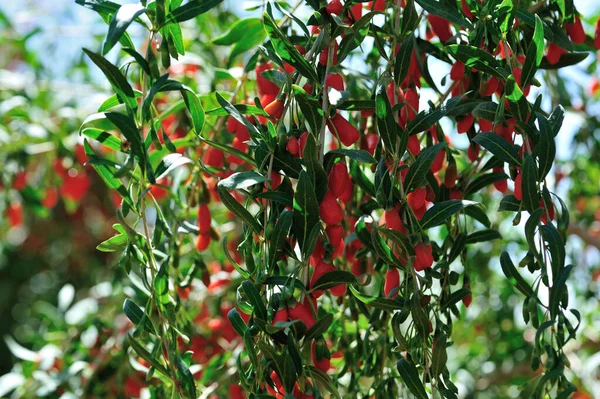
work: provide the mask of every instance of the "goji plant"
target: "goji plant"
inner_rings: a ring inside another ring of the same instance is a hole
[[[572,0],[526,1],[416,0],[260,2],[245,19],[216,13],[223,0],[160,0],[121,5],[105,0],[75,0],[79,4],[97,12],[109,27],[100,48],[83,49],[88,59],[100,70],[114,92],[81,126],[80,133],[85,139],[81,155],[118,199],[116,233],[97,247],[101,251],[116,253],[130,289],[122,309],[131,323],[124,328],[127,366],[143,373],[127,381],[134,397],[147,384],[153,397],[208,397],[212,394],[237,398],[388,398],[392,397],[457,398],[460,394],[448,364],[453,361],[453,330],[461,322],[477,288],[470,275],[487,264],[500,270],[519,294],[524,322],[535,330],[530,356],[534,377],[522,385],[524,398],[568,397],[577,389],[564,373],[571,366],[563,348],[576,337],[581,314],[569,304],[567,282],[575,266],[567,262],[565,246],[570,219],[566,203],[553,192],[553,168],[565,112],[563,106],[546,97],[544,81],[558,69],[579,63],[600,43],[600,30],[588,38]],[[60,190],[61,197],[72,197],[76,203],[88,187],[75,181]],[[474,248],[491,248],[491,242],[506,247],[499,255],[473,256]],[[23,220],[18,202],[6,208],[10,224]],[[498,225],[507,221],[513,234],[501,236]],[[184,21],[195,20],[206,29],[188,29]],[[44,201],[56,201],[58,193],[50,191]],[[22,175],[16,174],[12,187],[21,186]],[[189,54],[190,44],[201,55]]]

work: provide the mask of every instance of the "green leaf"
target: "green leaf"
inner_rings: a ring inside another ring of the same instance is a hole
[[[122,152],[122,144],[121,140],[117,137],[106,131],[102,129],[92,128],[83,128],[81,133],[86,136],[100,142],[101,143],[112,150]]]
[[[180,376],[179,381],[183,387],[189,398],[193,398],[197,397],[195,383],[194,378],[189,368],[182,358],[176,355],[175,362],[178,373]]]
[[[413,120],[408,123],[407,128],[407,132],[408,136],[427,130],[458,105],[462,101],[462,96],[452,98],[437,108],[432,108],[428,110],[419,112]]]
[[[138,342],[131,334],[128,334],[127,337],[129,344],[136,353],[143,359],[147,362],[156,370],[162,374],[166,377],[171,378],[168,370],[159,362],[155,358],[152,354],[145,349],[143,345]]]
[[[421,399],[428,399],[428,396],[419,377],[419,375],[415,365],[402,357],[401,357],[396,364],[396,366],[405,385],[416,398]],[[419,3],[424,0],[415,0]]]
[[[329,376],[325,372],[318,368],[313,366],[304,366],[307,370],[308,375],[312,376],[313,379],[319,387],[319,388],[327,391],[336,399],[341,399],[337,386],[333,382]]]
[[[446,352],[447,340],[446,335],[442,333],[440,336],[436,337],[432,350],[431,369],[432,377],[437,379],[442,373],[446,367],[447,359],[447,350]]]
[[[139,306],[129,299],[127,297],[123,304],[123,310],[125,314],[129,319],[132,322],[137,326],[143,322],[144,324],[144,328],[149,332],[156,335],[156,330],[150,319],[145,315],[144,311]]]
[[[270,179],[258,173],[253,171],[247,171],[245,172],[237,172],[224,179],[219,181],[219,185],[224,188],[228,190],[236,190],[245,189],[251,186],[262,183]]]
[[[553,285],[550,289],[550,294],[549,305],[551,313],[553,320],[557,315],[559,311],[559,303],[562,297],[565,292],[566,286],[566,282],[570,275],[574,267],[573,265],[568,265],[560,270],[559,274],[554,279]]]
[[[508,78],[506,82],[504,91],[505,93],[505,97],[510,101],[516,103],[524,97],[524,95],[521,89],[517,83],[514,76],[511,74]]]
[[[500,257],[500,262],[502,269],[504,273],[512,284],[515,285],[518,290],[522,292],[525,296],[529,297],[533,295],[533,291],[530,286],[523,278],[519,273],[512,261],[509,254],[505,251],[503,251]]]
[[[135,206],[128,190],[121,182],[118,178],[114,177],[114,174],[108,166],[99,164],[92,164],[92,166],[104,182],[111,190],[116,192],[127,204],[129,207],[135,211],[136,207]],[[87,140],[84,140],[84,149],[87,156],[95,158],[96,154],[95,153],[89,144]]]
[[[192,164],[194,163],[190,158],[185,157],[178,153],[166,155],[160,162],[156,168],[154,172],[157,180],[165,176],[178,167],[188,164]]]
[[[314,226],[320,225],[319,206],[311,179],[307,172],[301,170],[294,198],[294,217],[293,230],[303,254],[306,257],[311,254],[305,252],[308,248],[307,242],[310,234]]]
[[[166,19],[165,24],[177,23],[192,19],[206,12],[220,4],[224,0],[189,0],[188,3],[173,10],[168,14]]]
[[[284,34],[269,13],[271,10],[271,3],[267,3],[267,10],[270,11],[263,14],[263,20],[264,28],[268,35],[275,50],[280,57],[298,70],[299,73],[314,83],[319,81],[318,75],[311,65],[299,52],[290,41],[288,35]]]
[[[480,132],[473,138],[473,142],[478,144],[485,148],[502,161],[517,166],[521,166],[521,160],[518,152],[513,145],[512,145],[500,136],[494,133],[486,132]]]
[[[346,149],[335,149],[328,152],[325,156],[327,158],[330,154],[332,155],[345,156],[358,162],[366,163],[371,164],[378,163],[369,152],[364,150]]]
[[[260,18],[245,18],[237,21],[233,24],[229,30],[217,38],[213,39],[213,43],[217,45],[234,46],[230,55],[230,62],[238,55],[255,47],[263,41],[265,37],[265,33],[262,22]]]
[[[228,145],[213,141],[199,136],[198,138],[202,141],[213,147],[217,148],[242,160],[255,167],[256,167],[256,161],[250,156],[244,152],[241,151]]]
[[[522,86],[526,87],[534,76],[537,69],[540,65],[544,55],[544,34],[542,21],[536,13],[535,18],[535,28],[533,37],[528,48],[525,61],[522,72]]]
[[[486,229],[472,233],[467,236],[467,243],[469,244],[481,242],[490,241],[497,239],[502,239],[501,234],[497,230],[493,229]]]
[[[476,178],[469,182],[467,187],[464,191],[464,195],[465,197],[475,193],[488,186],[496,182],[502,181],[508,179],[508,177],[505,173],[497,172],[492,172],[490,173],[485,173],[478,176]]]
[[[430,328],[430,321],[426,313],[426,309],[421,304],[421,297],[418,293],[414,293],[410,300],[410,313],[413,319],[415,327],[421,337],[424,338],[428,336]]]
[[[441,142],[425,149],[417,156],[415,161],[409,168],[404,181],[404,187],[406,192],[410,192],[412,189],[420,187],[425,182],[427,173],[429,172],[432,164],[440,151],[449,145],[447,142]]]
[[[258,135],[260,133],[257,128],[244,117],[239,110],[230,103],[225,99],[217,92],[215,92],[216,99],[221,106],[229,115],[248,128],[249,131],[254,133]]]
[[[509,76],[509,75],[500,64],[498,60],[492,55],[486,51],[473,46],[463,45],[448,45],[446,48],[450,54],[470,68],[474,68],[481,72],[482,72],[505,79]]]
[[[267,311],[261,296],[259,292],[253,283],[248,280],[242,282],[241,287],[246,295],[248,301],[253,308],[254,312],[254,316],[263,321],[267,321]]]
[[[469,294],[471,293],[470,289],[462,288],[458,290],[445,297],[441,304],[441,310],[442,312],[446,310],[452,306],[456,304]]]
[[[499,205],[498,211],[511,211],[516,212],[520,211],[521,207],[521,201],[518,200],[514,195],[510,194],[503,197]]]
[[[353,295],[360,301],[374,308],[382,310],[391,312],[402,309],[404,303],[396,299],[391,299],[375,297],[366,296],[359,292],[356,288],[351,285],[349,288]]]
[[[293,222],[293,211],[284,210],[279,216],[278,220],[274,227],[270,237],[269,258],[269,266],[273,266],[278,258],[278,252],[284,248]]]
[[[308,342],[323,335],[329,328],[333,321],[333,314],[328,313],[318,320],[306,333],[304,338],[304,342]]]
[[[565,251],[565,243],[561,235],[553,224],[547,224],[540,227],[540,231],[550,253],[552,261],[551,262],[553,277],[555,278],[564,267],[566,254]]]
[[[296,85],[291,85],[294,93],[294,97],[301,110],[305,120],[308,125],[307,128],[315,135],[319,134],[323,119],[323,112],[320,104],[316,99],[311,96],[302,88]]]
[[[238,309],[232,308],[228,313],[227,317],[229,321],[233,327],[240,336],[244,337],[245,333],[247,329],[247,325],[246,324],[239,314],[237,310]]]
[[[533,155],[538,157],[539,161],[538,180],[543,181],[552,168],[556,154],[556,148],[553,131],[549,121],[542,115],[538,113],[537,116],[540,132],[539,140],[534,149]]]
[[[320,290],[326,290],[337,286],[341,284],[352,284],[357,283],[357,279],[355,275],[347,271],[335,270],[326,273],[319,278],[315,283],[313,287],[311,287],[311,291]]]
[[[557,107],[552,113],[548,119],[549,125],[550,123],[552,133],[556,137],[558,134],[564,120],[565,115],[565,111],[562,105],[558,105]]]
[[[262,230],[262,226],[255,216],[253,215],[245,208],[240,204],[237,201],[227,190],[227,189],[219,185],[217,187],[217,191],[221,200],[226,207],[237,216],[241,218],[255,233],[260,234]]]
[[[400,128],[395,119],[391,108],[390,101],[387,96],[386,91],[384,86],[381,86],[376,96],[375,104],[376,108],[377,126],[379,134],[383,142],[389,151],[395,151],[395,145],[398,134]],[[404,149],[407,147],[404,144]],[[408,137],[406,137],[407,142]]]
[[[128,82],[126,78],[117,67],[108,61],[102,56],[84,48],[83,51],[102,71],[117,94],[126,105],[130,113],[134,113],[137,108],[137,103],[135,99],[135,94],[131,86]]]
[[[414,43],[414,37],[410,34],[400,45],[400,49],[397,53],[394,65],[394,80],[397,86],[404,81],[409,71],[413,51]]]
[[[120,224],[116,223],[117,224],[113,224],[113,229],[117,230],[118,234],[106,240],[100,244],[96,247],[99,251],[106,252],[114,252],[122,249],[127,245],[128,241],[128,235]]]
[[[146,12],[146,9],[139,4],[126,4],[121,6],[113,16],[110,22],[108,32],[103,45],[103,55],[106,55],[119,40],[123,34],[134,20],[142,14]]]
[[[431,208],[427,210],[420,222],[422,229],[426,229],[437,226],[442,224],[456,213],[468,206],[476,205],[476,202],[464,200],[450,200],[434,204]]]
[[[539,194],[537,184],[537,174],[534,160],[530,154],[526,154],[522,171],[523,174],[522,179],[522,201],[524,206],[530,213],[539,207]]]
[[[463,16],[461,12],[446,3],[434,0],[415,0],[424,10],[431,14],[438,16],[454,23],[462,27],[471,28],[472,26],[471,22],[465,18]]]
[[[307,137],[303,153],[303,156],[306,168],[315,189],[315,193],[318,201],[322,200],[326,193],[328,185],[328,176],[323,167],[322,161],[321,163],[318,158],[317,144],[314,135],[309,133]]]

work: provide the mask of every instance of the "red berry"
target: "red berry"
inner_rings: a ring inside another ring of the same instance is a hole
[[[208,234],[201,234],[197,236],[196,245],[196,249],[200,252],[205,251],[208,247],[210,243],[212,237]]]
[[[468,157],[471,162],[475,162],[478,158],[479,157],[480,147],[478,144],[473,143],[469,146],[468,151]]]
[[[282,115],[285,108],[285,100],[276,99],[264,107],[264,110],[270,117],[276,119],[276,120],[280,119]]]
[[[15,190],[20,191],[22,191],[27,185],[27,175],[25,171],[21,171],[15,174],[12,186]]]
[[[333,0],[328,3],[326,7],[326,11],[329,15],[334,14],[340,16],[343,10],[343,5],[340,0]]]
[[[289,136],[287,140],[286,146],[286,150],[291,154],[295,156],[299,155],[299,142],[297,138],[293,136]]]
[[[321,219],[328,225],[333,225],[340,224],[343,219],[343,215],[341,207],[332,193],[328,191],[319,206],[319,211]]]
[[[45,208],[50,209],[54,208],[57,205],[58,201],[58,193],[57,189],[53,187],[49,187],[45,192],[45,195],[43,201],[42,199],[42,204]]]
[[[10,204],[6,210],[6,216],[10,227],[17,227],[23,225],[23,211],[22,206],[20,202],[15,201]]]
[[[466,0],[461,0],[462,12],[463,10],[464,15],[468,18],[472,20],[474,15],[473,14],[466,3]]]
[[[306,143],[308,136],[309,133],[306,131],[303,133],[302,133],[298,140],[299,148],[299,153],[300,157],[303,157],[303,152],[306,145]]]
[[[309,330],[315,323],[315,319],[311,310],[310,305],[308,305],[297,302],[294,307],[290,307],[288,310],[289,316],[291,320],[301,320],[306,326]]]
[[[348,170],[346,164],[342,162],[337,162],[332,168],[329,174],[328,181],[328,186],[329,190],[335,198],[341,197],[350,181]]]
[[[63,198],[67,198],[71,200],[76,202],[80,202],[84,198],[88,191],[91,184],[89,177],[82,171],[76,171],[72,168],[64,179],[59,189],[60,194]]]
[[[257,64],[256,68],[255,68],[257,84],[258,91],[261,96],[267,94],[274,95],[276,96],[280,90],[278,86],[273,82],[269,80],[262,76],[262,72],[272,69],[267,62],[262,64]]]
[[[460,61],[456,61],[456,63],[452,65],[450,73],[450,77],[453,81],[457,81],[462,79],[465,75],[465,65],[464,63]]]
[[[520,172],[516,177],[514,181],[514,195],[520,202],[522,199],[522,175]]]
[[[390,292],[395,289],[399,287],[400,281],[400,277],[398,269],[391,267],[393,268],[389,268],[385,276],[384,291],[386,298],[390,298]],[[396,291],[393,296],[392,299],[398,295],[398,292]]]
[[[586,35],[581,22],[580,17],[576,14],[574,23],[570,24],[565,24],[566,29],[569,36],[574,44],[580,44],[584,43],[586,39]]]
[[[284,307],[278,310],[275,314],[273,318],[272,323],[274,325],[278,322],[287,322],[289,318],[287,309]]]
[[[481,118],[479,118],[478,121],[480,131],[485,132],[489,132],[492,130],[493,124],[492,122]]]
[[[206,204],[201,204],[199,207],[197,220],[199,228],[200,234],[209,234],[211,230],[211,214],[209,209]]]
[[[421,271],[432,266],[433,262],[432,248],[431,245],[427,245],[423,243],[419,243],[414,248],[415,252],[414,267],[416,271]]]
[[[596,23],[595,30],[594,41],[594,45],[596,49],[600,49],[600,18],[599,18]]]
[[[547,51],[546,57],[549,63],[549,64],[553,65],[559,62],[560,59],[562,55],[566,53],[566,51],[557,45],[551,42],[548,46]]]
[[[311,352],[313,364],[316,367],[320,369],[324,372],[328,371],[331,365],[330,360],[331,359],[326,356],[324,356],[320,359],[321,360],[317,359],[317,353],[316,347],[317,341],[315,340],[314,339],[311,345]]]
[[[472,302],[472,295],[473,294],[469,293],[464,297],[463,296],[462,301],[466,308],[468,308]]]
[[[542,215],[541,220],[544,224],[549,224],[555,217],[555,210],[553,205],[550,201],[547,208],[546,209],[544,201],[542,198],[540,201],[540,205],[544,210],[544,211]]]
[[[413,156],[417,156],[420,152],[421,148],[420,147],[420,143],[418,137],[415,135],[410,135],[408,141],[408,149]]]
[[[385,224],[388,229],[404,232],[405,230],[401,219],[397,209],[393,208],[395,209],[388,210],[384,212],[384,216]]]
[[[474,118],[473,114],[467,114],[460,118],[461,119],[457,118],[457,132],[460,133],[464,133],[468,132],[473,125],[474,123]]]
[[[419,187],[407,195],[407,201],[409,205],[413,211],[418,209],[422,207],[425,203],[426,195],[427,191],[425,187]]]
[[[340,74],[336,73],[332,73],[327,76],[325,83],[325,87],[330,87],[338,91],[344,91],[345,88],[343,78]]]
[[[446,172],[444,178],[444,186],[449,189],[453,188],[455,185],[457,177],[457,168],[455,163],[450,163],[448,167],[446,168]]]
[[[224,167],[224,154],[221,150],[214,147],[209,147],[206,151],[203,158],[204,164],[211,167],[219,169]]]
[[[428,14],[427,18],[435,35],[439,38],[441,42],[445,42],[449,40],[453,36],[450,27],[450,22],[447,20],[438,16],[432,14]]]
[[[321,52],[319,56],[319,63],[322,65],[326,66],[328,63],[328,58],[329,46],[326,46]],[[337,65],[338,61],[338,45],[336,41],[333,41],[334,45],[331,63],[330,65]]]
[[[326,227],[326,231],[325,231],[328,238],[329,243],[336,248],[336,251],[338,249],[340,242],[341,241],[343,245],[343,235],[344,231],[342,226],[340,225],[330,225]]]
[[[442,169],[446,155],[445,149],[442,149],[437,155],[434,161],[431,166],[430,170],[432,173],[436,173],[440,171]]]
[[[360,134],[358,130],[351,123],[338,113],[336,113],[327,123],[328,126],[333,135],[339,137],[340,141],[346,146],[350,146],[357,142],[360,138]]]

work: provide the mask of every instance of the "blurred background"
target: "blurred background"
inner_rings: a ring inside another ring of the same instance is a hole
[[[82,47],[98,49],[107,27],[95,13],[68,0],[0,1],[0,335],[7,338],[0,340],[0,376],[9,373],[17,363],[24,367],[43,351],[58,351],[70,342],[90,348],[108,338],[125,296],[122,282],[125,273],[115,257],[95,249],[98,244],[112,235],[112,225],[115,221],[115,199],[109,196],[101,180],[86,166],[78,130],[84,118],[95,111],[111,93],[99,71],[83,57]],[[589,57],[583,62],[558,73],[545,73],[540,91],[544,94],[549,108],[562,103],[568,114],[558,139],[558,163],[551,180],[555,192],[567,200],[572,219],[568,244],[568,259],[577,267],[569,285],[570,303],[581,312],[580,336],[567,347],[574,381],[590,397],[600,397],[600,141],[600,88],[597,57]],[[482,398],[519,397],[518,385],[532,377],[529,361],[535,330],[525,327],[520,306],[522,300],[503,275],[497,261],[489,262],[490,254],[497,256],[503,248],[496,242],[475,247],[468,253],[474,301],[455,326],[455,343],[449,366],[464,397]],[[246,13],[237,0],[225,2],[220,21],[207,22],[199,33],[194,25],[186,32],[192,54],[205,52],[203,41],[219,34],[235,14]],[[588,35],[592,35],[600,10],[598,2],[580,0],[574,2],[582,16]],[[518,253],[521,231],[499,215],[497,221],[504,238],[516,242],[509,250]],[[198,74],[190,79],[197,85],[208,84]],[[117,60],[119,50],[113,49],[108,57]],[[354,60],[353,68],[361,69],[360,60]]]

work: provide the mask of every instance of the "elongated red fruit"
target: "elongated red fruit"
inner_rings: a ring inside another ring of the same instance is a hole
[[[58,193],[57,189],[53,187],[49,187],[45,192],[45,195],[43,201],[42,199],[42,204],[45,208],[50,209],[54,208],[57,205],[58,201]]]
[[[293,136],[289,136],[287,140],[286,146],[286,150],[291,154],[295,156],[299,155],[299,142],[297,138]]]
[[[473,114],[468,114],[461,117],[463,118],[457,119],[457,132],[460,133],[464,133],[468,132],[471,127],[472,127],[474,122],[474,118]]]
[[[384,212],[385,223],[387,228],[390,229],[398,231],[404,231],[404,227],[401,219],[397,209],[393,208],[395,209],[388,210]]]
[[[275,95],[279,94],[279,87],[273,82],[269,80],[262,76],[262,72],[273,69],[268,63],[257,64],[255,69],[258,91],[261,96],[266,94]]]
[[[594,45],[596,49],[600,49],[600,18],[599,18],[596,23],[595,30],[594,41]]]
[[[301,320],[306,326],[309,330],[315,323],[315,319],[310,308],[310,304],[308,307],[304,304],[297,302],[294,307],[290,307],[288,310],[290,320]]]
[[[471,10],[468,7],[466,0],[461,0],[462,12],[463,10],[464,15],[468,18],[472,20],[474,15],[473,14]]]
[[[198,212],[198,222],[199,230],[201,234],[209,234],[211,229],[211,214],[207,204],[200,204]]]
[[[413,211],[419,209],[424,205],[426,197],[427,191],[425,187],[419,187],[407,195],[407,201],[410,207]]]
[[[417,135],[410,135],[408,141],[408,149],[411,153],[411,154],[415,156],[419,154],[421,149],[420,147],[420,143],[418,138]]]
[[[272,118],[276,119],[280,119],[282,115],[285,108],[285,100],[276,99],[264,107],[264,111]]]
[[[323,199],[319,205],[319,211],[321,219],[325,224],[329,225],[333,225],[340,224],[343,219],[343,215],[341,207],[332,193],[328,191]]]
[[[450,22],[447,20],[438,16],[432,14],[428,14],[427,18],[435,35],[439,38],[441,42],[446,42],[452,37],[452,33],[450,27]]]
[[[222,168],[224,165],[224,154],[221,150],[214,147],[209,147],[206,151],[203,158],[205,165],[215,168]]]
[[[329,46],[326,46],[321,52],[319,56],[319,63],[322,65],[326,66],[328,63],[329,50]],[[333,52],[331,61],[330,66],[332,66],[337,65],[338,61],[338,45],[336,41],[334,41],[334,46],[332,52]]]
[[[514,183],[514,195],[520,202],[522,199],[522,175],[520,172],[516,177]]]
[[[314,340],[311,345],[311,352],[313,364],[316,367],[320,369],[324,372],[327,372],[329,369],[331,364],[330,362],[330,358],[326,356],[321,356],[323,357],[319,359],[317,355],[317,342],[318,341]]]
[[[210,244],[211,238],[212,237],[208,234],[201,234],[197,236],[196,245],[196,249],[200,252],[202,252],[206,250]]]
[[[340,0],[331,0],[327,5],[325,9],[326,11],[329,15],[334,14],[340,16],[343,10],[343,5]]]
[[[17,227],[23,224],[23,211],[22,206],[20,202],[15,201],[10,204],[6,210],[6,216],[10,227]]]
[[[396,288],[398,288],[400,283],[400,276],[397,268],[390,268],[386,273],[384,287],[384,293],[387,298],[391,297],[390,296],[390,292]],[[398,292],[395,292],[392,299],[398,295]]]
[[[450,77],[453,81],[457,81],[462,79],[465,75],[465,65],[462,61],[457,61],[456,63],[452,65],[450,73]]]
[[[287,309],[284,307],[278,310],[275,314],[273,318],[272,323],[274,325],[278,322],[287,322],[289,318]]]
[[[472,295],[473,294],[469,293],[464,297],[463,296],[462,301],[465,307],[468,308],[472,302]]]
[[[344,192],[350,180],[346,164],[342,162],[337,162],[332,168],[329,174],[328,179],[328,186],[329,190],[335,198],[339,198]]]
[[[357,128],[352,125],[351,123],[338,113],[327,122],[328,126],[333,135],[339,137],[340,141],[346,146],[350,146],[357,142],[360,138],[360,134]]]
[[[415,252],[414,267],[416,271],[421,271],[432,266],[433,262],[432,247],[429,245],[423,243],[419,243],[414,247]]]
[[[450,163],[446,169],[446,173],[444,177],[444,186],[449,189],[453,188],[455,185],[457,177],[457,167],[455,163]]]
[[[330,87],[338,91],[344,91],[345,88],[343,78],[340,74],[336,73],[332,73],[327,76],[325,84],[326,87]]]
[[[26,172],[22,171],[21,171],[17,173],[16,174],[13,181],[12,186],[15,190],[22,191],[27,185],[27,176]]]
[[[569,36],[574,44],[580,44],[584,43],[586,39],[586,35],[579,16],[576,14],[574,23],[570,24],[565,24],[566,29]]]
[[[557,45],[553,43],[551,43],[548,45],[546,57],[548,61],[551,65],[558,63],[562,55],[566,53],[566,51]]]

